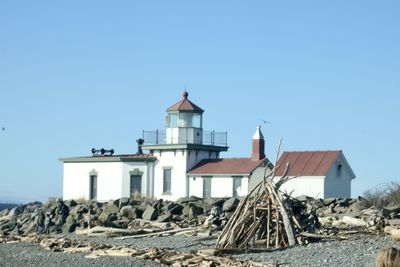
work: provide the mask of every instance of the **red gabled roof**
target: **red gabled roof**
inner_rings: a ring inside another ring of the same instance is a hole
[[[173,105],[166,110],[169,111],[188,111],[201,112],[201,113],[205,111],[189,100],[188,99],[188,94],[186,91],[182,94],[183,98],[183,99]]]
[[[226,158],[222,159],[208,159],[200,161],[199,163],[188,172],[188,174],[249,174],[262,163],[265,159],[257,160],[253,160],[250,158]]]
[[[282,176],[286,167],[288,161],[290,165],[288,175],[289,176],[326,176],[328,172],[336,161],[338,157],[342,150],[336,150],[334,151],[306,151],[284,152],[278,161],[277,164],[276,176]]]

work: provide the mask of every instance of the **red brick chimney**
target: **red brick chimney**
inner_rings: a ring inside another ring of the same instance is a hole
[[[263,135],[261,131],[261,126],[258,126],[256,131],[253,137],[252,146],[252,160],[260,160],[265,158],[265,143]]]

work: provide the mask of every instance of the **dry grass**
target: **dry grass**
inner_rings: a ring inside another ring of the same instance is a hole
[[[391,182],[391,183],[383,185],[383,186],[378,187],[365,191],[363,197],[365,198],[369,205],[373,205],[377,208],[389,207],[400,206],[400,182]]]

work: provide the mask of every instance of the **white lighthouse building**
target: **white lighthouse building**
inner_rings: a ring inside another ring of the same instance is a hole
[[[137,195],[169,200],[175,200],[179,198],[192,195],[205,198],[214,197],[237,197],[246,195],[263,177],[266,168],[271,170],[273,166],[266,157],[264,151],[265,141],[260,127],[257,128],[252,141],[252,150],[251,157],[233,158],[221,158],[220,153],[228,150],[227,141],[227,132],[207,131],[203,129],[203,116],[204,110],[189,100],[187,91],[182,94],[182,99],[167,109],[167,113],[165,118],[166,128],[162,130],[144,131],[142,138],[138,140],[138,150],[136,154],[114,155],[112,151],[92,149],[92,156],[65,158],[60,159],[64,163],[63,194],[63,199],[91,199],[99,201],[104,201]],[[285,152],[278,163],[277,176],[282,175],[284,166],[289,162],[291,167],[289,175],[296,178],[285,186],[284,190],[294,195],[302,194],[320,197],[351,197],[351,182],[355,176],[346,160],[341,152],[317,151]]]
[[[259,127],[256,132],[257,140],[253,146],[253,157],[243,158],[220,159],[220,152],[228,151],[227,140],[227,132],[207,131],[203,129],[203,114],[204,110],[189,100],[186,90],[181,100],[167,109],[166,124],[165,130],[143,131],[143,138],[140,142],[140,148],[136,154],[116,155],[99,150],[93,150],[94,155],[84,157],[62,158],[64,164],[63,199],[81,198],[102,201],[124,197],[129,197],[134,194],[168,200],[175,200],[181,197],[192,195],[200,197],[225,197],[245,195],[248,191],[249,181],[257,169],[261,172],[268,162],[264,154],[264,142]],[[149,152],[143,154],[142,150]]]

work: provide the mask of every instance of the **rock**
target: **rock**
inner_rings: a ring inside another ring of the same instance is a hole
[[[365,203],[362,199],[361,201],[356,201],[348,207],[346,213],[349,214],[353,214],[353,216],[359,215],[361,211],[365,209],[366,201]]]
[[[125,198],[120,198],[119,201],[119,208],[121,208],[129,204],[130,200],[128,197],[123,197]]]
[[[77,226],[79,226],[76,219],[72,216],[71,215],[67,217],[66,221],[63,226],[62,229],[64,233],[70,233],[74,232]]]
[[[119,212],[119,210],[118,206],[114,205],[116,204],[112,202],[111,203],[109,202],[104,208],[102,212],[99,217],[100,222],[104,223],[109,220],[107,219],[111,216],[109,215],[115,214]]]
[[[336,202],[337,206],[344,207],[348,207],[349,205],[349,201],[352,199],[346,198],[342,199],[338,199]]]
[[[222,209],[225,213],[227,211],[231,211],[235,210],[239,203],[239,200],[238,199],[233,197],[234,198],[231,198],[224,202]]]
[[[73,216],[76,220],[81,219],[83,215],[82,214],[82,213],[86,213],[90,210],[89,209],[86,205],[80,204],[78,204],[70,210],[69,214]]]
[[[337,200],[337,198],[327,198],[323,200],[325,206],[327,206],[331,204],[336,202]]]
[[[180,198],[175,202],[178,204],[183,204],[187,203],[194,202],[201,200],[201,198],[195,196],[191,196],[189,197],[184,197]]]
[[[199,215],[203,214],[203,208],[199,206],[199,204],[195,202],[191,203],[190,203],[183,208],[182,213],[184,216],[195,217]],[[192,209],[191,211],[189,210]]]
[[[159,216],[158,215],[157,221],[160,222],[167,222],[171,221],[171,220],[173,216],[170,212],[167,212],[163,214]]]
[[[148,206],[144,212],[143,213],[142,218],[146,220],[153,220],[157,219],[158,213],[156,209],[151,206]]]
[[[304,195],[299,195],[301,196],[297,196],[296,199],[299,201],[303,202],[307,202],[313,199],[314,198]]]
[[[68,206],[69,208],[74,207],[79,204],[74,200],[70,199],[72,200],[68,200],[64,201],[64,204]]]
[[[138,216],[137,217],[137,212],[136,208],[135,208],[130,205],[129,205],[121,208],[120,213],[122,216],[132,220],[132,219],[136,219]]]
[[[114,199],[116,200],[111,200],[106,204],[109,205],[116,205],[114,206],[119,207],[120,203],[120,199]]]
[[[398,217],[398,215],[400,212],[400,208],[399,206],[395,206],[393,207],[384,207],[382,210],[382,215],[387,218],[394,218]]]
[[[167,211],[172,214],[175,215],[181,215],[184,207],[182,205],[172,202],[167,202],[163,207],[163,211]]]
[[[126,220],[122,219],[120,220],[116,220],[112,221],[112,227],[119,228],[121,228],[126,229],[131,221],[132,220]]]

